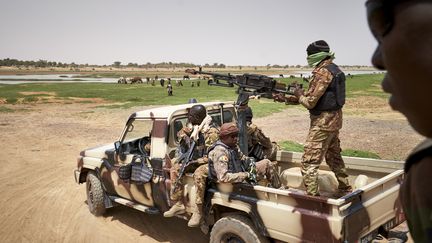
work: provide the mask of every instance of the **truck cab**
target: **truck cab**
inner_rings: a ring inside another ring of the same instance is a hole
[[[130,115],[122,132],[117,142],[81,151],[77,161],[78,168],[74,171],[76,183],[85,183],[90,211],[96,215],[102,215],[106,209],[118,204],[129,206],[148,213],[159,213],[168,210],[171,205],[169,194],[172,183],[170,179],[169,172],[171,161],[175,156],[178,145],[177,132],[186,125],[188,110],[198,103],[161,107],[136,112]],[[236,121],[236,113],[232,102],[210,102],[206,103],[199,103],[206,107],[208,113],[218,125],[222,123]],[[140,174],[150,174],[151,180],[139,179]],[[134,178],[137,172],[139,176]],[[189,187],[187,192],[191,192]]]

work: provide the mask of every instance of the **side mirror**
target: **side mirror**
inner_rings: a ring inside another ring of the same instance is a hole
[[[114,141],[114,147],[117,154],[119,154],[120,149],[121,145],[121,142],[120,141],[116,141],[115,143]]]

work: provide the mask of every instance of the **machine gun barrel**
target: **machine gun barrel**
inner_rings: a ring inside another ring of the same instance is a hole
[[[293,95],[294,91],[297,87],[302,88],[301,84],[294,83],[287,85],[267,76],[258,74],[248,74],[236,75],[215,73],[202,71],[201,67],[198,71],[194,69],[186,69],[185,73],[195,74],[193,75],[200,74],[209,75],[213,77],[213,81],[209,81],[209,85],[212,85],[228,87],[232,87],[236,84],[239,88],[239,93],[246,93],[252,95],[259,95],[266,98],[272,98],[272,94],[277,93],[285,93],[283,94]],[[221,79],[227,82],[220,82]]]

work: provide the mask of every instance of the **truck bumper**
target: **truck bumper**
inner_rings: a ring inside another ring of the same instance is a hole
[[[74,171],[74,175],[76,183],[79,184],[80,182],[79,183],[80,175],[80,171],[76,169]]]

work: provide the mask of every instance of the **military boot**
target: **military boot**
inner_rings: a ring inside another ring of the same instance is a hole
[[[197,227],[201,224],[200,223],[202,216],[202,205],[196,205],[194,208],[193,214],[188,222],[188,226],[191,227]]]
[[[185,213],[185,207],[182,202],[179,201],[175,203],[168,211],[164,212],[163,216],[166,217],[173,217],[173,216]]]

